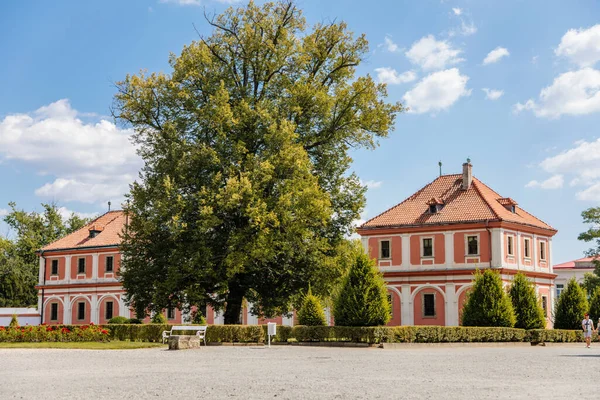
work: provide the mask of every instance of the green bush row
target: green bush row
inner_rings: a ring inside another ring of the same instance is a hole
[[[577,330],[547,330],[543,329],[529,330],[513,328],[487,327],[442,327],[438,326],[358,327],[324,326],[277,326],[277,335],[271,338],[272,342],[286,343],[291,341],[300,342],[346,342],[376,344],[381,343],[446,343],[469,342],[579,342],[583,341],[582,332]],[[267,325],[210,325],[207,330],[206,339],[207,343],[263,343],[267,341]],[[111,324],[102,327],[109,331],[110,340],[121,340],[159,342],[162,340],[162,332],[171,330],[171,326],[162,324],[124,325]],[[181,333],[195,334],[191,331]]]
[[[91,325],[54,325],[24,326],[0,327],[0,342],[101,342],[109,340],[109,331],[103,327],[90,324]]]

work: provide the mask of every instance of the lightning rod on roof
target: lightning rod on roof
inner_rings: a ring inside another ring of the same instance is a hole
[[[438,164],[439,166],[439,175],[441,178],[442,174],[442,164],[441,159]]]
[[[111,207],[111,203],[112,202],[108,201],[108,211],[110,211]]]

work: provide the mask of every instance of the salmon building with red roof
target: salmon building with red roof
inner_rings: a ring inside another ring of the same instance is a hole
[[[462,306],[472,285],[473,273],[478,269],[492,268],[499,272],[505,285],[509,285],[516,273],[524,272],[534,284],[546,315],[547,326],[551,327],[551,305],[553,301],[553,283],[555,276],[552,266],[552,238],[558,231],[521,208],[515,200],[502,196],[473,176],[471,163],[469,159],[463,166],[462,174],[442,175],[397,205],[366,222],[357,229],[365,249],[381,270],[388,287],[388,297],[392,305],[392,318],[389,325],[429,325],[460,326]]]

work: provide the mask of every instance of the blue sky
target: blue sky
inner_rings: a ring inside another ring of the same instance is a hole
[[[515,199],[519,205],[559,230],[554,242],[554,263],[581,257],[586,245],[577,241],[577,234],[586,229],[579,216],[583,209],[600,204],[600,142],[597,136],[600,110],[600,3],[589,1],[384,1],[356,2],[339,0],[298,2],[309,23],[343,19],[355,33],[366,33],[372,51],[358,72],[389,83],[389,100],[404,102],[412,111],[398,116],[395,131],[374,151],[354,152],[354,170],[370,187],[364,220],[374,216],[407,197],[438,175],[438,160],[443,162],[443,173],[458,173],[467,156],[472,159],[474,175],[503,195]],[[71,1],[6,1],[0,5],[0,162],[0,216],[12,200],[26,210],[40,209],[40,202],[56,201],[67,212],[74,211],[88,215],[103,212],[109,199],[116,207],[141,164],[128,142],[129,131],[116,127],[108,115],[116,81],[141,69],[169,72],[168,56],[197,38],[192,23],[204,34],[211,33],[202,15],[203,8],[219,13],[229,6],[228,2],[204,0],[131,0],[93,2]],[[5,234],[8,228],[0,224],[0,233]]]

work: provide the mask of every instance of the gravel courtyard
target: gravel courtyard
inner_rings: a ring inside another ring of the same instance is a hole
[[[33,399],[144,399],[151,398],[238,399],[403,399],[549,399],[586,398],[595,391],[600,367],[600,345],[588,350],[580,344],[540,346],[453,346],[419,345],[396,349],[275,346],[270,348],[246,347],[204,347],[198,350],[168,351],[163,349],[113,350],[0,349],[0,399],[16,398]]]

